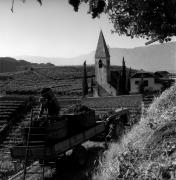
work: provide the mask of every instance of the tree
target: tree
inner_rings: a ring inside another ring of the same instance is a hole
[[[86,63],[86,61],[84,61],[83,68],[83,74],[82,87],[83,96],[87,95],[88,93],[88,89],[87,76]]]
[[[127,85],[127,93],[129,94],[131,90],[131,85],[130,81],[131,75],[131,66],[128,72]]]
[[[91,88],[91,94],[93,94],[93,89],[94,85],[93,76],[91,79],[91,85],[90,90]]]
[[[89,12],[93,18],[97,17],[103,12],[107,13],[114,27],[113,32],[116,32],[120,34],[124,34],[128,36],[135,37],[144,37],[144,38],[160,40],[159,42],[170,41],[172,37],[176,35],[176,0],[88,0],[70,0],[69,3],[75,7],[75,10],[78,10],[79,5],[84,2],[89,4]]]
[[[75,11],[78,11],[81,3],[87,3],[89,8],[88,13],[92,15],[93,18],[98,17],[102,13],[106,13],[109,17],[110,20],[113,24],[113,28],[112,32],[116,32],[121,35],[124,35],[134,37],[143,37],[149,39],[155,39],[161,42],[170,41],[172,37],[176,35],[176,0],[68,0],[69,4],[73,6]],[[41,4],[42,4],[42,0],[36,0]],[[27,0],[23,0],[24,2]],[[11,1],[14,2],[14,0]],[[13,7],[12,10],[13,12]]]
[[[122,94],[126,94],[127,93],[127,89],[125,88],[127,87],[126,84],[127,86],[126,79],[126,67],[124,58],[123,56],[122,65],[122,71],[121,76],[122,90]]]
[[[13,14],[14,8],[14,6],[15,0],[12,0],[12,5],[11,10]],[[42,5],[42,0],[35,0],[41,5]],[[22,0],[24,2],[27,0]]]

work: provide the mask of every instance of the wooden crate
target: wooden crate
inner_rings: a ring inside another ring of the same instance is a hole
[[[46,129],[46,133],[47,133],[48,140],[58,140],[67,136],[68,134],[68,120],[64,118],[65,119],[61,119],[61,121],[58,121],[49,125]]]

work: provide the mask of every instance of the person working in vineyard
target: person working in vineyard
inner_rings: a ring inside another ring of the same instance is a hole
[[[42,116],[44,111],[48,111],[47,112],[48,117],[50,120],[59,115],[60,109],[60,107],[56,97],[52,91],[51,88],[43,88],[41,92],[41,96],[39,102],[40,100],[41,105],[40,106],[39,119]]]

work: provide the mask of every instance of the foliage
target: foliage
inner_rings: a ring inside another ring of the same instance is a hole
[[[137,125],[133,127],[131,131],[123,137],[120,142],[112,144],[105,154],[100,162],[99,169],[97,172],[99,179],[104,176],[106,180],[125,179],[143,179],[147,180],[158,179],[164,179],[165,176],[170,177],[167,179],[175,179],[174,174],[176,170],[175,161],[176,163],[176,157],[175,153],[176,149],[176,136],[171,129],[170,135],[162,136],[161,140],[157,144],[155,141],[151,144],[152,148],[150,149],[146,148],[146,146],[150,141],[157,129],[162,125],[166,125],[170,122],[175,120],[176,116],[175,112],[176,100],[176,85],[165,91],[160,97],[156,98],[152,105],[149,108],[146,115],[141,117],[141,121]]]
[[[88,3],[89,5],[89,11],[88,11],[92,16],[94,18],[96,17],[104,11],[106,4],[104,0],[89,0],[91,1],[85,0],[69,0],[69,4],[71,4],[73,6],[75,11],[78,11],[79,5],[83,2]]]
[[[161,96],[155,99],[155,100],[150,107],[148,111],[148,122],[149,126],[153,129],[155,129],[159,126],[166,124],[168,122],[173,121],[175,120],[176,112],[175,104],[176,100],[176,86],[174,86],[169,89],[165,90],[161,95]]]
[[[112,23],[114,28],[113,28],[112,32],[116,32],[121,35],[124,35],[132,37],[141,37],[154,40],[159,40],[160,42],[164,42],[170,41],[172,37],[176,35],[176,1],[174,0],[117,0],[69,0],[69,4],[73,6],[75,11],[77,12],[81,3],[87,3],[89,7],[88,13],[92,14],[92,18],[100,17],[100,14],[105,13],[109,16],[109,18]],[[12,0],[12,6],[11,10],[13,13],[13,8],[14,0]],[[42,0],[37,0],[41,4],[42,6]],[[23,0],[24,3],[27,0]]]
[[[120,80],[119,85],[120,87],[119,88],[120,94],[127,94],[127,86],[126,71],[126,67],[124,58],[123,56],[122,64],[122,68],[120,76]]]
[[[163,40],[167,41],[170,40],[170,37],[174,36],[176,27],[175,25],[176,17],[176,5],[175,0],[171,1],[163,0],[143,0],[139,1],[137,0],[133,1],[129,0],[126,1],[122,0],[114,1],[116,0],[110,0],[108,4],[108,9],[107,7],[110,17],[111,21],[113,22],[115,31],[121,34],[125,34],[128,36],[135,37],[133,36],[142,37],[159,38],[162,42]]]
[[[42,0],[35,0],[41,5],[42,5]],[[24,3],[26,0],[23,0]]]
[[[151,39],[156,38],[160,40],[160,42],[166,41],[170,41],[172,36],[175,36],[176,28],[176,1],[174,0],[139,0],[141,1],[135,0],[88,0],[75,0],[77,1],[70,0],[70,4],[74,6],[74,8],[77,12],[80,4],[84,2],[89,4],[89,12],[93,18],[97,17],[103,12],[107,13],[110,19],[114,26],[113,32],[116,32],[120,34],[124,34],[133,38],[134,36],[139,37],[146,37]]]
[[[94,83],[93,78],[92,76],[91,81],[90,90],[92,95],[93,95],[93,91]]]
[[[128,70],[127,84],[127,93],[129,94],[131,90],[131,84],[130,80],[132,71],[131,68]]]
[[[126,151],[125,151],[117,156],[114,156],[112,162],[111,162],[107,164],[101,164],[101,169],[99,169],[99,171],[103,172],[103,178],[104,176],[106,180],[113,180],[120,179],[129,180],[133,179],[142,180],[148,180],[165,179],[164,177],[168,176],[167,177],[166,179],[175,179],[175,173],[176,167],[173,161],[166,155],[162,156],[162,158],[154,160],[150,159],[150,153],[148,156],[142,152],[137,149],[133,148],[132,149],[130,145],[126,147]],[[166,145],[165,150],[163,147],[162,152],[164,152],[168,148]],[[102,179],[102,176],[99,175],[97,179]],[[107,168],[108,166],[112,166],[108,169]],[[115,171],[116,173],[113,172]]]
[[[82,86],[83,96],[87,95],[88,93],[88,88],[87,75],[86,64],[86,60],[83,65],[83,73]]]
[[[126,84],[127,86],[126,81],[126,67],[124,58],[123,56],[122,65],[122,93],[125,94],[126,94]]]
[[[75,11],[77,12],[80,4],[80,0],[69,0],[69,4],[73,6]]]
[[[144,94],[146,95],[153,94],[154,90],[152,87],[144,87]]]

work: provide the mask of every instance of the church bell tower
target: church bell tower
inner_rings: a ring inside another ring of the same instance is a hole
[[[95,54],[95,76],[96,82],[100,85],[104,85],[110,82],[111,81],[110,76],[110,56],[109,51],[106,44],[102,31],[100,31],[99,38]]]

